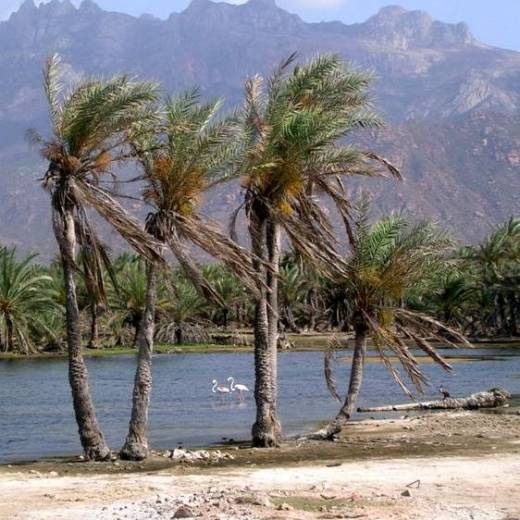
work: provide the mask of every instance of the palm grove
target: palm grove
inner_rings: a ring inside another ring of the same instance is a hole
[[[256,420],[251,430],[254,446],[277,447],[283,438],[277,404],[277,353],[287,333],[336,331],[325,359],[326,380],[332,394],[339,399],[332,371],[333,346],[341,346],[346,333],[354,332],[354,353],[347,396],[337,416],[321,433],[332,439],[350,418],[361,386],[367,343],[369,339],[398,384],[409,393],[406,378],[421,392],[426,381],[410,345],[415,345],[447,371],[451,368],[434,345],[468,343],[464,336],[517,335],[520,273],[520,222],[514,219],[494,230],[481,246],[458,248],[447,234],[429,222],[413,222],[402,215],[390,215],[372,224],[366,196],[350,201],[345,184],[350,176],[386,176],[400,179],[400,173],[382,157],[347,144],[350,132],[383,124],[368,99],[369,76],[349,68],[338,56],[324,55],[298,66],[293,56],[281,63],[267,79],[257,76],[245,81],[243,104],[229,115],[222,114],[221,101],[203,101],[195,88],[161,101],[158,86],[123,76],[85,81],[66,90],[61,80],[59,57],[49,58],[44,71],[44,89],[49,106],[52,134],[49,139],[32,130],[27,134],[49,164],[42,182],[48,194],[59,255],[49,268],[35,264],[33,255],[18,261],[14,250],[0,249],[0,345],[5,353],[67,349],[74,411],[86,459],[106,460],[111,454],[96,418],[82,347],[137,346],[138,354],[128,435],[119,455],[138,461],[148,456],[147,428],[152,378],[153,343],[213,342],[215,329],[254,330]],[[213,188],[239,178],[244,198],[233,215],[229,234],[204,216],[204,194]],[[134,251],[112,259],[98,234],[99,221],[106,221]],[[143,223],[124,208],[121,185],[138,182],[147,214]],[[239,246],[234,228],[239,219],[244,220],[250,248]],[[194,246],[217,261],[202,265],[193,258]],[[130,179],[120,174],[130,162],[139,173]],[[341,223],[341,234],[332,220],[333,213]],[[330,199],[332,211],[325,210],[323,199]]]

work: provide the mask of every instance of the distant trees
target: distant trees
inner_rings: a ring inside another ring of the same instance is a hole
[[[36,352],[40,346],[41,339],[46,336],[55,337],[50,325],[51,315],[59,313],[59,308],[51,282],[51,278],[44,269],[34,263],[36,255],[30,255],[18,260],[15,249],[0,248],[0,350],[4,352],[18,352],[27,354]]]

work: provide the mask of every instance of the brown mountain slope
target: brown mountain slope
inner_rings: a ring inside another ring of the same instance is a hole
[[[484,235],[489,225],[518,212],[520,133],[520,53],[493,48],[476,41],[465,24],[452,25],[434,21],[425,13],[389,6],[363,24],[345,25],[339,22],[310,24],[276,6],[274,0],[253,0],[239,6],[202,0],[194,0],[188,9],[163,21],[147,16],[138,18],[104,11],[90,0],[85,0],[78,10],[67,0],[54,0],[37,8],[32,0],[26,0],[18,12],[0,24],[0,189],[0,242],[18,244],[24,249],[40,249],[49,254],[55,249],[49,233],[48,202],[37,181],[43,168],[34,151],[29,151],[23,140],[24,129],[34,126],[46,129],[46,111],[40,88],[42,62],[49,53],[57,51],[63,56],[71,81],[92,74],[110,74],[122,71],[161,81],[167,92],[197,83],[206,94],[226,96],[229,106],[239,101],[243,80],[250,74],[268,71],[278,60],[296,50],[304,57],[320,52],[338,52],[356,65],[374,72],[374,98],[391,123],[384,131],[371,139],[361,136],[363,144],[380,150],[400,164],[408,181],[402,185],[371,183],[379,209],[407,207],[412,211],[442,220],[452,227],[461,238],[474,239]],[[232,187],[207,202],[210,214],[224,218],[237,198],[236,188]]]

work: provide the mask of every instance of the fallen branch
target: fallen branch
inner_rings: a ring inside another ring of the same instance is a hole
[[[403,404],[374,407],[358,408],[357,412],[366,413],[396,411],[423,410],[446,410],[455,409],[474,410],[484,408],[494,408],[504,406],[512,394],[502,389],[496,388],[485,392],[480,392],[465,398],[452,398],[450,397],[440,400]]]

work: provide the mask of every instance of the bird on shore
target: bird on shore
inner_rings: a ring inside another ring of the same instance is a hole
[[[441,385],[440,384],[439,390],[443,397],[443,399],[446,399],[451,397],[450,393]]]
[[[230,388],[232,392],[237,391],[238,391],[239,395],[239,398],[242,399],[244,398],[244,393],[250,392],[249,388],[245,385],[241,384],[235,384],[235,381],[233,377],[230,377],[226,380],[231,383],[230,384]]]
[[[221,395],[230,394],[232,390],[228,387],[224,386],[219,386],[217,381],[215,378],[212,382],[212,393]]]

